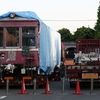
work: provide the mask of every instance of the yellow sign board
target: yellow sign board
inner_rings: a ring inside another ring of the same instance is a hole
[[[94,79],[98,79],[98,73],[82,73],[82,79],[89,79],[93,78]]]

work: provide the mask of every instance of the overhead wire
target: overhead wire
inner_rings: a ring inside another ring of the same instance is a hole
[[[98,19],[92,19],[80,20],[58,20],[54,19],[54,20],[43,19],[43,21],[66,21],[64,22],[69,21],[96,21]]]

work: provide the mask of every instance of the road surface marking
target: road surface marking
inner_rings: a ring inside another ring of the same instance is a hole
[[[0,99],[3,99],[7,97],[8,96],[1,96]]]

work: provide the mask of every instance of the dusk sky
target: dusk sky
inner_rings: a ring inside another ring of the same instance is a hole
[[[1,15],[9,11],[32,11],[36,13],[40,18],[42,20],[49,26],[53,29],[55,30],[59,30],[60,29],[65,28],[69,29],[72,33],[74,32],[79,28],[83,26],[87,27],[94,28],[95,24],[97,20],[97,13],[99,5],[99,2],[100,0],[7,0],[3,0],[1,1],[0,2],[0,15]]]

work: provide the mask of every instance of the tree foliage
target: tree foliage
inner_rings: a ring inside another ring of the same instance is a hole
[[[83,27],[77,28],[76,32],[74,32],[74,39],[93,39],[95,36],[95,30],[91,29],[90,27],[86,27],[82,26]]]
[[[64,42],[75,42],[77,38],[78,39],[91,39],[95,38],[95,30],[89,27],[85,27],[83,26],[79,28],[76,28],[78,29],[74,32],[73,36],[67,28],[63,28],[57,31],[61,34],[61,41]]]
[[[61,41],[64,42],[72,41],[72,35],[69,30],[70,29],[64,28],[61,29],[57,31],[61,34]]]
[[[97,18],[98,18],[96,24],[94,28],[96,32],[95,38],[100,38],[100,6],[98,7]]]

